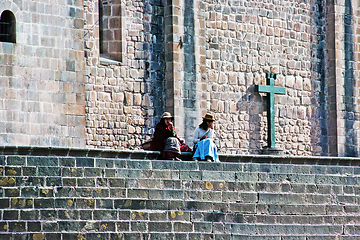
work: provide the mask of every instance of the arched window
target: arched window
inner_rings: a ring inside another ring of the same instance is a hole
[[[14,15],[11,11],[7,10],[3,11],[0,17],[0,42],[7,42],[16,43],[16,20]]]

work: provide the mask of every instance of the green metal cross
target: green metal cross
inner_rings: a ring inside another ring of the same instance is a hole
[[[267,139],[268,145],[267,147],[271,148],[275,148],[275,118],[274,99],[274,95],[277,94],[285,94],[286,92],[284,87],[278,87],[274,86],[274,81],[276,78],[276,74],[272,73],[267,73],[266,75],[267,85],[256,85],[255,87],[255,91],[259,92],[263,92],[267,93],[268,104],[267,107],[268,130],[268,137]]]

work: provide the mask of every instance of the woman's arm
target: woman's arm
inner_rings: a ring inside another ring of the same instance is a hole
[[[194,138],[193,142],[195,145],[200,141],[200,137],[199,134],[200,136],[199,127],[197,127],[194,132]]]

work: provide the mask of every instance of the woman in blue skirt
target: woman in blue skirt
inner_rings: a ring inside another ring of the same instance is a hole
[[[206,114],[203,118],[203,122],[195,129],[194,136],[194,147],[195,151],[194,152],[193,159],[198,160],[206,160],[210,162],[214,161],[215,162],[219,162],[216,145],[215,145],[213,141],[214,133],[214,123],[215,119],[213,115],[209,114]]]

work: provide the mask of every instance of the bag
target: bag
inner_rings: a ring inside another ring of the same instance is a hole
[[[181,149],[181,144],[178,138],[174,137],[168,137],[166,140],[163,152],[174,152],[172,153],[180,154],[181,152],[180,147]]]
[[[141,147],[145,150],[150,150],[151,146],[151,143],[153,139],[153,137],[152,137],[146,141],[145,142],[141,144]]]
[[[192,150],[187,144],[183,143],[181,143],[180,150],[182,152],[192,152]]]

